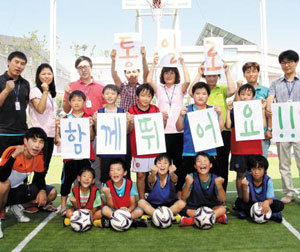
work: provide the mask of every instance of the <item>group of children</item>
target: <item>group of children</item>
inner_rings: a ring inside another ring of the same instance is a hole
[[[168,206],[178,222],[181,216],[180,226],[193,225],[195,212],[199,207],[206,206],[213,208],[217,222],[227,223],[226,209],[225,205],[226,193],[223,187],[224,179],[214,174],[213,166],[216,149],[211,149],[204,152],[196,153],[194,149],[187,113],[192,111],[210,108],[207,102],[210,92],[209,86],[203,82],[197,82],[192,88],[193,104],[183,108],[177,120],[176,127],[178,131],[184,130],[183,160],[190,165],[183,171],[184,176],[178,177],[175,172],[176,168],[166,154],[137,155],[136,138],[134,124],[134,115],[160,112],[156,106],[151,104],[154,94],[153,88],[147,84],[140,85],[136,90],[137,104],[131,107],[127,114],[127,130],[130,135],[132,158],[132,171],[137,172],[137,191],[133,182],[126,178],[127,172],[124,157],[115,155],[102,157],[101,171],[104,184],[101,192],[94,186],[95,180],[95,174],[90,162],[94,159],[92,147],[90,160],[64,160],[64,164],[61,188],[61,196],[62,215],[67,217],[64,222],[67,226],[74,209],[86,208],[91,210],[95,226],[104,227],[109,225],[109,220],[116,209],[125,208],[131,213],[134,226],[147,226],[147,218],[140,218],[145,214],[151,216],[157,206]],[[250,215],[249,207],[257,201],[263,202],[263,212],[267,212],[271,208],[273,212],[272,218],[280,223],[282,219],[280,212],[283,208],[283,204],[275,199],[272,181],[266,174],[268,162],[262,155],[261,141],[236,141],[235,136],[232,103],[229,103],[226,118],[226,127],[232,129],[231,139],[232,155],[230,169],[237,172],[237,183],[238,199],[234,204],[239,216],[243,218]],[[103,90],[103,94],[106,104],[104,108],[99,109],[98,113],[125,113],[123,109],[118,108],[116,104],[119,94],[118,88],[114,85],[106,85]],[[74,91],[68,98],[73,112],[67,117],[85,117],[82,107],[85,101],[85,95],[80,91]],[[241,101],[248,101],[253,99],[255,95],[255,89],[250,85],[246,84],[241,87],[238,92]],[[91,140],[95,135],[95,125],[97,121],[96,113],[90,120]],[[224,125],[221,109],[215,105],[221,132]],[[58,119],[56,123],[57,131],[55,142],[59,143],[59,130],[60,124]],[[78,185],[73,188],[71,196],[67,197],[70,192],[72,184],[77,176]],[[168,120],[168,113],[163,113],[164,124]],[[150,192],[146,198],[144,189],[148,186]],[[175,188],[176,183],[180,185],[179,190]],[[137,202],[137,192],[139,197]]]

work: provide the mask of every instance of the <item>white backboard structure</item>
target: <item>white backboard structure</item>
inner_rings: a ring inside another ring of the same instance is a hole
[[[153,0],[122,0],[122,8],[125,9],[136,9],[134,10],[143,9],[150,9],[153,3]],[[176,9],[187,8],[191,8],[191,0],[161,0],[161,4],[162,8],[167,9]]]

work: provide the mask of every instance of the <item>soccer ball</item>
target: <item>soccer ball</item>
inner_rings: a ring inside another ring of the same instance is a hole
[[[155,226],[159,228],[167,228],[171,226],[172,222],[173,214],[171,210],[167,207],[164,206],[160,207],[159,207],[153,212],[152,221]]]
[[[84,232],[88,230],[92,227],[92,218],[90,214],[89,210],[85,209],[81,209],[79,210],[75,210],[70,219],[70,223],[73,230],[77,232]]]
[[[257,202],[251,206],[250,215],[254,222],[261,224],[267,222],[271,217],[272,213],[271,208],[266,214],[262,214],[261,212],[262,208],[262,202]]]
[[[110,221],[110,223],[113,229],[117,231],[123,231],[127,230],[131,227],[132,221],[131,213],[128,211],[123,209],[119,209],[114,212]]]
[[[210,229],[213,225],[215,222],[215,215],[213,209],[212,209],[208,207],[201,207],[197,209],[194,216],[194,221],[197,227],[201,229]]]

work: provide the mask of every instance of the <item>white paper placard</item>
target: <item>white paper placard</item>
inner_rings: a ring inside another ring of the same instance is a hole
[[[252,100],[250,101],[242,101],[234,102],[233,106],[234,108],[234,120],[236,135],[236,141],[253,140],[264,139],[264,131],[262,111],[262,104],[261,100]]]
[[[286,103],[274,103],[271,105],[272,113],[272,129],[273,127],[272,136],[272,141],[277,142],[300,142],[300,102],[288,102]]]
[[[223,69],[223,64],[224,64],[222,60],[223,56],[223,38],[219,37],[206,37],[204,40],[204,49],[205,63],[205,67],[204,74],[207,75],[218,75],[222,73]]]
[[[144,155],[151,154],[162,153],[166,152],[164,129],[163,118],[161,113],[149,113],[151,114],[134,115],[134,121],[136,137],[137,153],[139,155]]]
[[[89,118],[63,118],[60,120],[61,134],[61,151],[63,159],[90,159],[90,133]]]
[[[221,146],[223,146],[223,142],[219,125],[217,114],[212,107],[208,109],[200,110],[187,113],[189,123],[193,141],[195,152],[203,151]]]
[[[97,113],[97,144],[96,153],[98,154],[107,155],[126,154],[126,143],[127,139],[126,122],[126,113]]]

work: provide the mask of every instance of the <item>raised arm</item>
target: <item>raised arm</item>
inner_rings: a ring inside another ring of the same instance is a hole
[[[71,107],[69,103],[68,98],[70,94],[71,91],[70,84],[67,84],[65,87],[65,92],[63,100],[63,109],[65,113],[69,113],[71,109]]]
[[[0,107],[2,107],[2,106],[10,92],[14,90],[15,86],[15,85],[14,81],[10,80],[6,82],[6,86],[5,87],[0,94]]]
[[[146,83],[147,83],[147,78],[149,73],[149,69],[148,64],[146,57],[146,51],[145,47],[141,47],[142,62],[143,68],[143,82]]]
[[[43,83],[41,86],[43,91],[42,96],[39,100],[39,98],[35,98],[31,100],[32,103],[34,107],[38,113],[43,114],[46,109],[47,99],[49,91],[49,85],[47,83]]]
[[[224,178],[221,177],[217,177],[215,180],[215,184],[217,188],[218,192],[218,196],[217,197],[218,201],[223,202],[227,201],[226,200],[226,194],[222,185],[223,185],[224,181]]]
[[[116,51],[114,48],[111,52],[111,61],[112,59],[111,66],[111,74],[115,84],[117,86],[120,88],[122,83],[122,82],[115,69],[116,65],[115,67],[116,61]]]
[[[156,93],[157,86],[155,82],[154,83],[153,79],[155,68],[158,63],[159,58],[157,53],[154,54],[153,62],[147,77],[146,82],[147,83],[151,85],[155,92]]]
[[[184,62],[184,61],[183,57],[179,57],[180,62],[182,66],[184,77],[184,82],[182,88],[182,92],[185,94],[190,84],[190,76],[188,72],[188,70]]]
[[[187,108],[185,106],[181,111],[179,115],[176,123],[176,128],[178,132],[179,130],[179,132],[183,130],[184,128],[184,117],[185,117],[187,112]]]
[[[156,175],[158,171],[158,167],[155,165],[151,167],[151,171],[149,176],[148,177],[148,183],[150,187],[150,188],[154,188],[153,187],[156,181]]]
[[[236,89],[235,86],[234,82],[231,75],[229,67],[225,61],[223,61],[224,65],[223,66],[225,74],[227,81],[227,85],[228,87],[226,95],[228,97],[230,97],[234,95]]]
[[[215,110],[218,116],[218,120],[220,129],[220,131],[223,131],[224,127],[224,122],[222,114],[222,111],[220,107],[216,106],[214,106],[214,110]]]
[[[178,180],[178,177],[175,172],[177,169],[175,165],[173,163],[169,168],[169,173],[171,177],[171,180],[174,185],[176,185]]]
[[[240,97],[238,93],[239,91],[239,90],[243,84],[244,83],[240,80],[238,81],[237,82],[237,89],[236,89],[234,101],[240,101]]]
[[[198,67],[198,71],[197,74],[192,83],[189,87],[188,92],[188,94],[192,97],[193,97],[192,90],[193,86],[198,82],[201,80],[202,75],[204,72],[204,62],[202,62],[199,68]]]
[[[189,197],[191,192],[190,189],[190,188],[193,183],[193,177],[189,175],[187,175],[185,179],[185,184],[182,190],[182,197],[181,195],[182,200],[186,201]]]
[[[244,179],[242,182],[242,190],[243,202],[248,203],[249,201],[249,196],[248,187],[249,183],[248,180]]]
[[[231,111],[233,108],[233,103],[231,100],[229,103],[228,101],[227,107],[226,118],[225,127],[229,129],[231,128],[232,124],[230,115]]]

